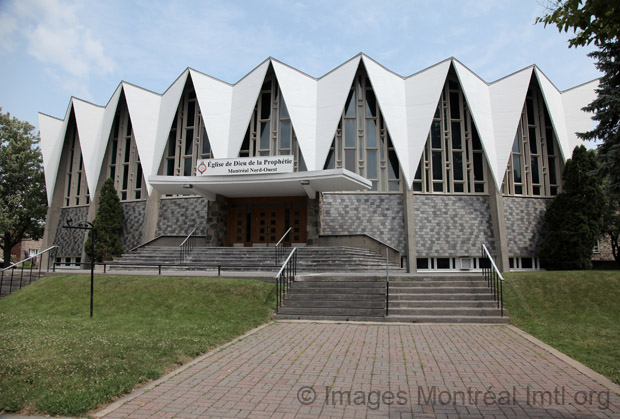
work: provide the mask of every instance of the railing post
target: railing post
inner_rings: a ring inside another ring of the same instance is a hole
[[[386,299],[385,312],[385,316],[388,316],[389,310],[389,251],[387,247],[386,248]]]
[[[9,292],[8,296],[9,295],[12,293],[12,288],[14,272],[15,269],[13,267],[11,270],[11,278],[10,283]]]
[[[500,280],[500,312],[502,318],[503,316],[503,284]]]

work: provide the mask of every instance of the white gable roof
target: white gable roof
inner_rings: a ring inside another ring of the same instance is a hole
[[[64,132],[63,127],[65,120],[55,118],[42,113],[38,113],[41,143],[41,150],[43,158],[44,173],[45,177],[48,205],[52,205],[52,200],[56,179],[64,138],[61,132]]]
[[[496,187],[500,188],[529,83],[533,73],[538,81],[555,130],[563,157],[568,158],[578,141],[575,132],[591,130],[592,123],[588,114],[580,110],[594,98],[598,82],[594,81],[563,92],[558,91],[537,67],[529,67],[490,84],[481,79],[457,60],[451,58],[406,78],[395,74],[363,54],[359,54],[319,79],[304,74],[270,57],[234,85],[217,80],[192,69],[185,70],[166,92],[160,95],[125,82],[121,83],[105,108],[76,99],[71,100],[63,121],[43,114],[39,116],[48,199],[51,203],[63,144],[71,111],[75,109],[77,127],[81,143],[88,186],[93,200],[120,94],[124,91],[149,195],[153,189],[147,178],[157,173],[175,113],[187,78],[191,77],[215,158],[237,157],[268,68],[272,65],[290,115],[308,170],[320,170],[324,165],[356,71],[361,62],[365,66],[401,166],[404,181],[410,187],[422,154],[435,111],[450,65],[454,66],[492,171]]]

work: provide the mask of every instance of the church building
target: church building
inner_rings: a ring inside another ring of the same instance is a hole
[[[502,270],[539,269],[537,249],[546,204],[562,190],[562,170],[574,147],[581,144],[575,133],[592,129],[591,116],[580,110],[594,99],[597,80],[560,92],[534,64],[491,83],[482,79],[453,57],[406,77],[395,73],[361,53],[321,77],[313,77],[270,57],[232,85],[188,67],[162,94],[122,81],[106,105],[100,106],[72,97],[63,119],[38,114],[49,206],[43,248],[58,245],[57,262],[85,263],[85,231],[65,229],[66,221],[92,221],[96,215],[99,192],[105,179],[112,178],[124,212],[123,245],[126,251],[155,239],[185,236],[195,228],[207,246],[273,246],[291,228],[286,240],[293,246],[317,246],[336,242],[355,245],[363,238],[393,249],[410,271],[474,270],[479,267],[481,243],[488,247]]]

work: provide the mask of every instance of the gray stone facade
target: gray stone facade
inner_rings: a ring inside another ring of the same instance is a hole
[[[414,195],[414,213],[417,255],[421,257],[443,257],[476,256],[480,255],[480,247],[482,243],[486,244],[490,251],[495,253],[496,249],[488,196],[444,195]]]
[[[307,206],[307,245],[311,246],[313,245],[317,245],[318,241],[319,232],[320,216],[320,208],[318,199],[309,199]]]
[[[538,243],[541,237],[544,224],[544,215],[547,205],[552,199],[520,197],[505,197],[503,198],[504,204],[504,209],[506,222],[507,244],[509,256],[533,257],[537,256],[538,247]]]
[[[399,194],[338,194],[324,193],[320,203],[320,234],[348,234],[365,233],[380,240],[402,252],[406,249],[403,196]]]
[[[159,215],[156,233],[156,236],[163,235],[178,235],[180,236],[189,234],[192,228],[197,227],[196,234],[201,235],[205,235],[207,231],[208,202],[205,198],[199,197],[193,197],[191,198],[162,198],[160,202]]]
[[[53,244],[60,247],[56,254],[57,257],[81,257],[85,240],[86,230],[68,229],[63,227],[69,218],[76,224],[86,222],[88,214],[89,206],[79,206],[81,207],[62,208],[56,233]]]
[[[196,232],[199,234],[206,234],[206,246],[224,246],[226,241],[227,227],[227,223],[228,199],[222,196],[218,195],[215,201],[210,201],[204,200],[204,204],[208,204],[206,228],[205,233]]]
[[[121,243],[125,251],[127,251],[141,244],[142,242],[144,227],[146,201],[137,201],[135,202],[122,202],[121,205],[123,212],[123,233],[121,237]]]

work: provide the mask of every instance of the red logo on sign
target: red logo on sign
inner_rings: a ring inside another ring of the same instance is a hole
[[[207,167],[204,162],[201,162],[198,167],[197,169],[198,171],[201,175],[205,173],[207,169]]]

